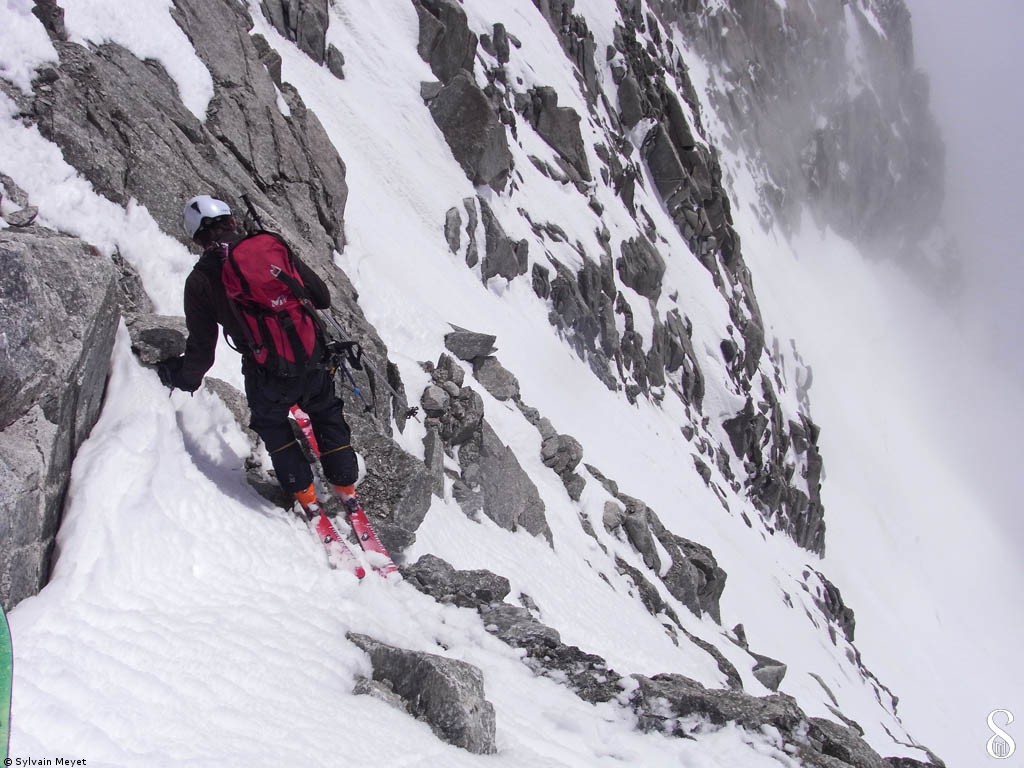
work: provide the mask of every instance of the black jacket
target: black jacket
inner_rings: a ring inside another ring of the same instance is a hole
[[[187,330],[189,334],[183,361],[178,378],[180,388],[191,390],[198,388],[204,376],[214,362],[220,326],[224,328],[232,343],[245,356],[247,351],[245,336],[231,307],[221,279],[221,271],[226,251],[224,244],[214,244],[203,253],[186,280],[184,292],[184,307]],[[316,273],[293,254],[293,258],[314,306],[320,310],[330,307],[330,293],[325,283]]]

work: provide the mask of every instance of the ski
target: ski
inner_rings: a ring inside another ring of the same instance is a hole
[[[329,517],[322,510],[313,525],[315,531],[327,550],[329,563],[333,567],[351,572],[359,579],[364,578],[366,572],[355,553],[343,539]]]
[[[328,516],[321,509],[318,519],[309,522],[327,550],[330,566],[352,572],[361,580],[365,575],[365,570],[355,554],[342,537]],[[308,415],[296,405],[292,405],[289,412],[302,433],[309,448],[315,457],[319,456],[319,447]]]
[[[369,555],[368,560],[371,566],[382,576],[387,577],[398,572],[398,568],[391,558],[387,550],[380,541],[368,517],[355,496],[342,501],[346,508],[348,520],[362,548]]]
[[[315,457],[319,457],[319,448],[311,422],[307,414],[297,405],[292,405],[290,409],[291,416],[299,427],[305,439],[308,446]]]
[[[356,497],[340,500],[345,509],[346,517],[353,530],[362,549],[369,554],[368,561],[378,574],[386,577],[399,571],[387,550],[381,542],[367,515]],[[319,448],[308,415],[297,405],[291,405],[290,413],[303,435],[314,456],[319,457]],[[330,526],[338,543],[345,545],[328,517],[321,513],[321,519],[317,524],[318,533],[324,521]],[[326,534],[320,533],[326,545],[328,540]],[[348,554],[355,558],[351,550]]]
[[[13,649],[9,625],[2,606],[0,606],[0,753],[5,759],[9,757],[10,724],[12,700],[13,674]]]

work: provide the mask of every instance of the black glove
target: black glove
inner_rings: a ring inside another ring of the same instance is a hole
[[[196,388],[184,385],[181,380],[181,374],[184,362],[184,355],[169,358],[156,364],[157,372],[161,382],[170,389],[179,389],[190,392],[194,392]]]

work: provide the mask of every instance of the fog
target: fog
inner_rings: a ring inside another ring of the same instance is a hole
[[[1011,375],[1017,388],[1024,386],[1024,357],[1018,347],[1019,332],[1024,322],[1024,304],[1021,232],[1024,227],[1020,188],[1024,173],[1024,142],[1021,137],[1021,120],[1024,115],[1024,93],[1019,82],[1024,6],[1019,0],[985,0],[968,4],[957,0],[905,0],[913,16],[916,63],[930,76],[932,108],[939,122],[947,148],[947,190],[945,216],[952,223],[963,252],[966,295],[959,317],[975,344]]]

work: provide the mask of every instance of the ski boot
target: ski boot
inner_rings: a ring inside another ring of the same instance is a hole
[[[314,484],[312,482],[307,488],[294,493],[294,498],[300,505],[307,520],[311,521],[320,516],[324,510],[318,498]]]

